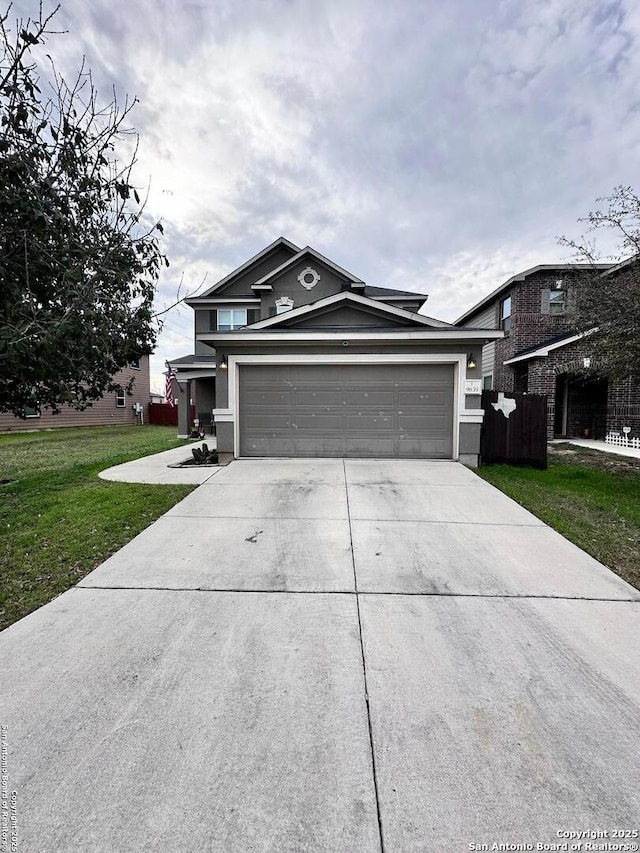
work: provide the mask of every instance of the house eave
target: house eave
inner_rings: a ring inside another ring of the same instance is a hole
[[[196,334],[196,340],[223,348],[227,344],[242,345],[258,343],[264,345],[291,343],[343,344],[344,342],[386,344],[392,345],[430,342],[449,343],[483,343],[504,338],[503,330],[480,329],[430,328],[413,330],[401,329],[397,331],[356,331],[349,329],[328,332],[267,330],[223,333],[214,334],[205,332]]]
[[[531,351],[504,361],[504,365],[510,365],[527,361],[537,358],[544,358],[548,357],[549,353],[567,346],[589,335],[594,330],[584,333],[578,333],[562,340],[546,345],[541,346],[536,349]]]
[[[191,307],[197,306],[216,305],[229,303],[252,304],[260,304],[260,297],[229,297],[195,297],[183,300],[185,304]]]

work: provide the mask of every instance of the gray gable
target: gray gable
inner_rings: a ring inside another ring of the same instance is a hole
[[[213,296],[227,295],[252,297],[251,285],[260,278],[279,267],[299,252],[299,248],[285,238],[281,237],[275,241],[253,257],[219,281],[198,297],[188,300],[188,304],[197,303],[198,300]]]
[[[280,316],[277,328],[314,329],[330,331],[361,329],[377,330],[405,328],[419,328],[424,330],[425,325],[418,320],[414,320],[410,317],[397,317],[384,310],[386,306],[381,306],[380,311],[374,307],[350,304],[339,302],[335,304],[322,307],[315,311],[311,310],[299,316],[295,316],[288,320],[286,313]]]

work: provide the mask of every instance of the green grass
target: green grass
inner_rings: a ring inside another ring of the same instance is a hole
[[[479,474],[584,550],[606,565],[636,588],[640,589],[640,460],[588,450],[566,444],[550,446],[549,465],[546,471],[502,465],[488,466],[478,470]]]
[[[54,430],[43,432],[0,435],[0,480],[12,481],[0,486],[0,629],[4,628],[72,586],[105,559],[120,548],[192,490],[193,486],[143,485],[109,482],[98,479],[98,473],[110,466],[182,445],[175,437],[175,427],[136,426]]]

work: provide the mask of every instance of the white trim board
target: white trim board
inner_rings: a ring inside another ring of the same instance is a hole
[[[213,344],[223,349],[225,344],[311,342],[341,343],[345,341],[357,343],[366,343],[371,342],[397,344],[431,341],[441,343],[456,344],[483,343],[487,341],[501,339],[505,336],[502,330],[471,329],[467,330],[445,327],[410,330],[401,328],[396,332],[355,332],[351,331],[329,332],[273,332],[268,329],[254,332],[250,331],[257,327],[257,323],[247,327],[247,332],[201,332],[196,334],[196,340]],[[292,312],[286,312],[281,318]]]
[[[536,358],[546,357],[553,351],[562,348],[579,340],[591,334],[594,330],[583,333],[579,333],[546,346],[542,346],[537,349],[516,357],[504,361],[503,364],[508,365]]]

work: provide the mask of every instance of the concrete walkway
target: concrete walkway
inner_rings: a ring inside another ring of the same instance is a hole
[[[199,485],[207,481],[216,472],[217,467],[204,466],[184,467],[170,467],[192,458],[192,449],[196,447],[201,448],[205,443],[210,450],[217,447],[215,436],[201,441],[185,441],[184,446],[173,449],[138,459],[109,468],[99,474],[102,479],[122,482],[156,484],[192,484]]]
[[[560,439],[551,443],[570,443],[585,448],[616,455],[636,458],[640,459],[640,449],[629,447],[607,444],[605,441],[592,439]]]
[[[408,853],[469,851],[471,844],[559,844],[562,831],[635,829],[640,808],[640,676],[636,650],[640,643],[640,594],[467,469],[453,462],[349,460],[246,460],[224,467],[72,590],[0,634],[9,791],[16,790],[20,851],[195,851],[294,853]]]

